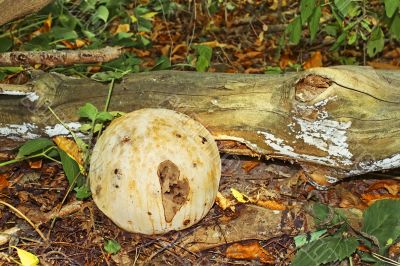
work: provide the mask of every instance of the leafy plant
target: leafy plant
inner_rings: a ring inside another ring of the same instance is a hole
[[[383,0],[384,12],[379,14],[369,10],[368,1],[359,1],[337,0],[332,1],[327,4],[323,1],[311,0],[300,0],[300,14],[293,19],[289,24],[286,30],[287,37],[290,43],[297,45],[301,40],[303,29],[302,25],[308,25],[310,41],[314,41],[318,32],[325,33],[337,39],[331,46],[331,50],[336,50],[345,45],[350,45],[357,46],[363,43],[366,47],[368,56],[372,57],[383,50],[385,39],[385,35],[383,29],[385,26],[389,29],[388,33],[392,38],[400,40],[400,0]],[[320,21],[323,11],[325,15],[324,20],[324,26],[320,31]]]
[[[340,214],[340,209],[334,209],[324,205],[316,203],[313,207],[313,214],[316,224],[322,227],[327,227],[331,228],[330,233],[325,229],[312,233],[309,237],[302,235],[295,238],[296,245],[299,249],[291,265],[299,266],[319,265],[339,261],[351,256],[355,252],[359,253],[363,260],[379,263],[390,260],[385,257],[388,248],[400,238],[400,200],[379,200],[366,209],[363,215],[363,225],[360,232],[357,232],[349,226],[344,216]],[[360,245],[364,245],[369,248],[370,252],[366,253],[356,248]],[[331,231],[334,227],[335,231]]]
[[[208,68],[210,65],[211,60],[212,56],[212,48],[208,46],[202,45],[197,45],[199,46],[195,46],[196,53],[197,55],[196,66],[196,70],[199,72],[205,72]]]
[[[119,252],[121,248],[120,244],[117,241],[110,239],[106,241],[104,245],[104,248],[106,252],[111,254],[115,254]]]

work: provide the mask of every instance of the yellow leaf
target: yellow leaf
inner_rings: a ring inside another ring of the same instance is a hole
[[[64,151],[79,164],[80,167],[83,167],[83,157],[82,152],[74,141],[63,136],[57,136],[53,138],[53,140],[57,146]]]
[[[132,23],[138,22],[137,21],[139,20],[135,17],[137,16],[132,15],[130,16]]]
[[[231,202],[226,198],[219,192],[218,191],[215,202],[222,210],[225,210],[230,207],[231,211],[235,211],[235,206],[231,205],[234,204]]]
[[[147,13],[141,16],[143,18],[147,20],[152,20],[152,18],[158,13],[156,12],[150,12],[148,13]]]
[[[242,203],[246,203],[249,202],[249,198],[248,197],[237,190],[233,188],[230,189],[232,194],[238,202]]]
[[[21,262],[21,265],[24,266],[35,266],[39,264],[39,260],[37,256],[29,252],[22,249],[16,248],[18,247],[13,246],[17,251],[18,256]]]
[[[129,32],[130,30],[130,24],[119,24],[114,34],[116,34],[122,32]]]

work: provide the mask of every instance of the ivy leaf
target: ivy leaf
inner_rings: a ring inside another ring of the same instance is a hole
[[[332,236],[316,240],[307,244],[297,252],[295,257],[291,265],[294,266],[309,266],[325,264],[331,262],[340,261],[354,253],[359,243],[357,239],[353,237],[347,238],[343,238],[336,236]]]
[[[367,52],[370,57],[372,57],[383,50],[384,46],[384,34],[381,28],[379,26],[372,31],[370,38],[367,43]]]
[[[21,158],[26,156],[31,155],[37,152],[42,151],[47,148],[48,148],[55,145],[54,144],[52,140],[45,138],[39,138],[37,139],[29,140],[26,142],[20,147],[17,155],[16,158]]]
[[[363,215],[363,225],[361,230],[369,235],[375,236],[378,239],[380,247],[381,248],[385,247],[387,243],[391,240],[396,241],[400,236],[400,200],[385,199],[377,201],[369,207],[366,210]]]
[[[102,5],[98,7],[95,14],[94,13],[94,17],[100,19],[104,21],[104,23],[106,23],[108,19],[109,15],[109,10],[103,5]]]
[[[394,14],[397,8],[400,7],[400,0],[384,0],[384,2],[386,14],[390,19]]]
[[[315,8],[315,0],[301,0],[300,7],[300,13],[302,24],[305,24],[308,20],[309,18],[312,14]]]
[[[69,183],[69,185],[72,185],[74,180],[80,175],[80,171],[78,163],[64,151],[60,149],[58,149],[60,155],[61,161],[64,171],[65,174]]]
[[[312,15],[309,23],[310,35],[311,41],[314,41],[315,38],[318,30],[319,28],[319,24],[322,13],[321,11],[321,7],[319,5],[314,11]]]
[[[86,104],[82,107],[80,107],[78,113],[81,118],[87,118],[93,121],[95,120],[98,113],[98,110],[93,104],[89,103],[84,103]]]
[[[294,20],[290,22],[287,28],[287,31],[289,35],[289,41],[294,44],[296,45],[300,42],[302,29],[301,19],[300,16],[297,16]]]
[[[82,200],[90,197],[91,196],[91,192],[89,187],[86,184],[79,187],[77,187],[74,189],[76,193],[76,198],[80,200]]]
[[[210,65],[212,54],[212,48],[208,46],[203,45],[202,45],[195,46],[195,47],[198,57],[197,56],[196,66],[196,70],[199,72],[203,72],[207,70]]]
[[[115,254],[119,252],[121,248],[120,244],[117,241],[113,240],[110,239],[109,241],[108,239],[104,245],[104,248],[106,252],[113,254]]]

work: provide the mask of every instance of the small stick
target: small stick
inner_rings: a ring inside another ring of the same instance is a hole
[[[39,51],[20,51],[0,53],[0,66],[8,66],[31,65],[40,64],[49,66],[66,65],[70,65],[78,63],[98,63],[107,62],[116,59],[123,53],[123,49],[120,47],[106,47],[101,49],[85,50],[61,50]]]
[[[12,210],[14,212],[20,216],[28,222],[34,229],[45,242],[48,242],[48,240],[37,226],[26,216],[20,211],[16,208],[8,203],[1,200],[0,199],[0,204],[2,204],[6,206]]]

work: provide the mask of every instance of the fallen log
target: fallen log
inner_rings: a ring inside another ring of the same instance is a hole
[[[368,67],[343,66],[328,68],[316,68],[303,72],[280,75],[250,75],[167,71],[132,74],[114,87],[110,109],[127,112],[141,108],[166,108],[185,113],[199,121],[209,129],[217,141],[232,140],[246,145],[248,149],[231,149],[227,152],[250,155],[256,155],[298,162],[312,179],[333,182],[344,177],[375,171],[400,167],[400,72],[377,70]],[[73,129],[79,128],[77,109],[85,103],[89,101],[99,108],[103,108],[108,92],[108,85],[85,79],[70,78],[54,73],[42,74],[29,85],[19,86],[0,85],[0,143],[5,150],[6,143],[47,135],[68,134],[66,130],[46,108],[50,106]]]

